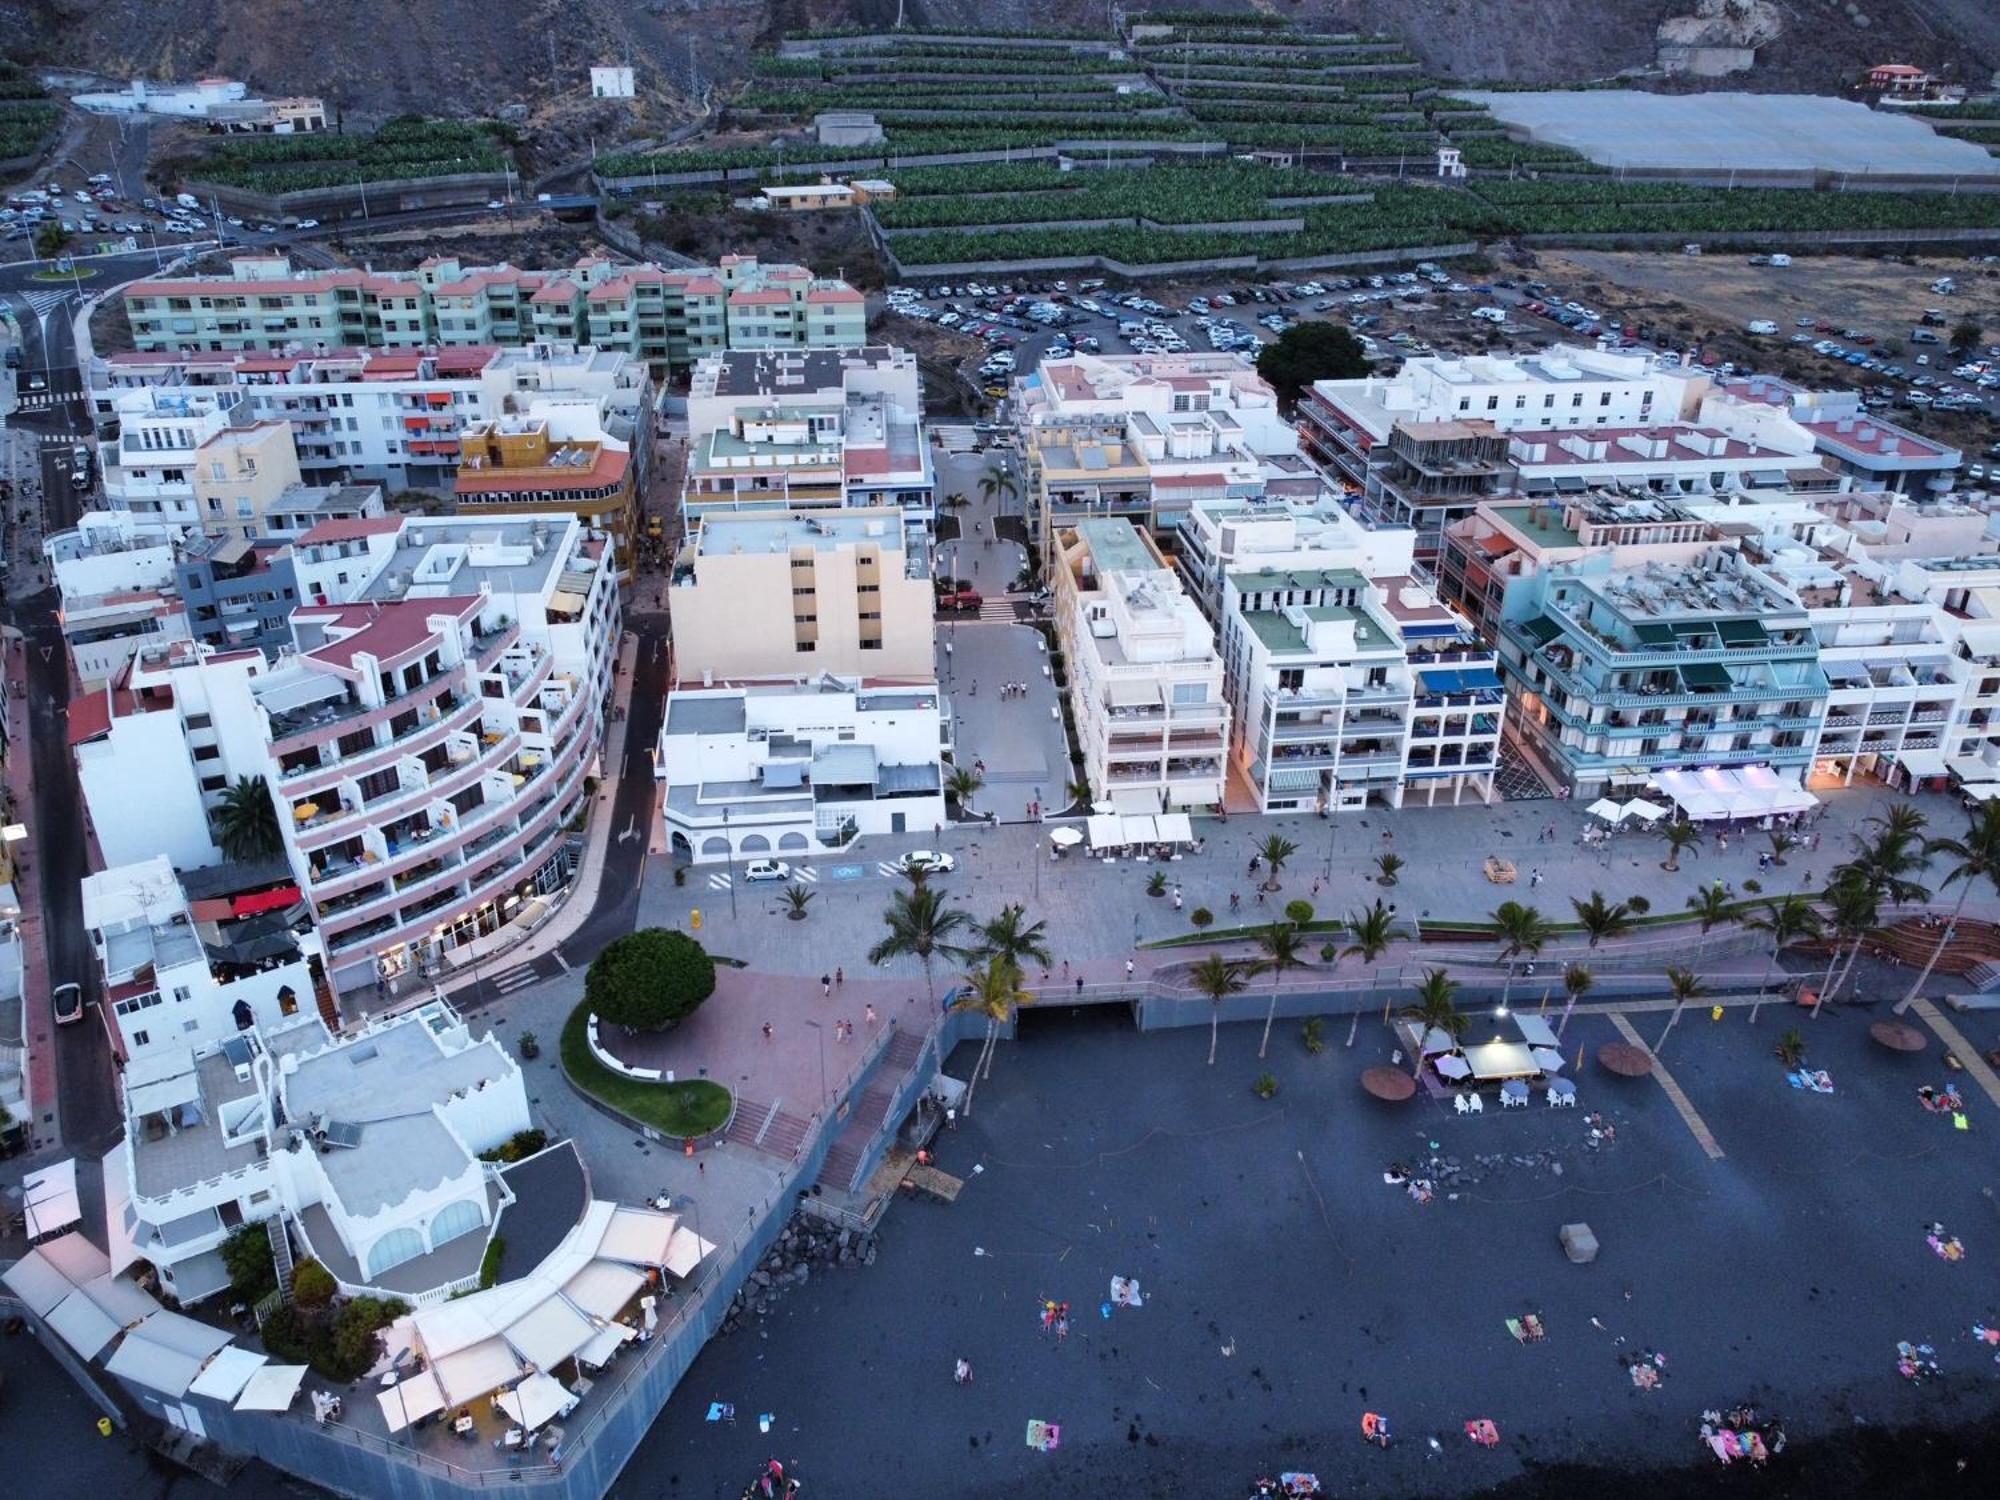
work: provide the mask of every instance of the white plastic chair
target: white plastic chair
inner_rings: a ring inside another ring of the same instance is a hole
[[[1480,1095],[1474,1094],[1469,1097],[1469,1112],[1475,1114],[1483,1114],[1483,1101]]]
[[[1467,1097],[1463,1095],[1457,1095],[1453,1097],[1456,1112],[1462,1116],[1471,1112]]]

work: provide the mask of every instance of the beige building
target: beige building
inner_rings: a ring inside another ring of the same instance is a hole
[[[702,519],[675,563],[670,596],[676,684],[688,686],[833,674],[872,681],[930,681],[933,677],[933,589],[927,548],[894,506],[815,513],[717,514]]]
[[[302,480],[290,424],[282,421],[262,421],[246,427],[225,427],[199,447],[192,478],[199,527],[210,533],[228,533],[248,540],[266,534],[265,519],[269,509]]]

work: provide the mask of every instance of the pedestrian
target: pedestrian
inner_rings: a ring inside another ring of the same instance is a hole
[[[772,1024],[768,1021],[762,1024],[762,1031],[764,1039],[768,1042],[774,1040],[774,1030]]]
[[[1135,975],[1135,963],[1133,959],[1129,957],[1125,961],[1125,975],[1129,981]]]
[[[1172,899],[1173,908],[1177,911],[1181,910],[1183,905],[1183,899],[1180,891],[1176,889],[1173,894]]]
[[[976,697],[978,684],[976,679],[973,679],[970,684],[969,696]]]
[[[1537,869],[1531,872],[1531,878],[1530,883],[1531,889],[1538,887],[1543,878],[1542,873]]]
[[[844,985],[844,967],[837,967],[835,973],[835,986]]]
[[[1066,957],[1062,960],[1061,969],[1064,978],[1068,979],[1070,975],[1071,963]]]
[[[1233,913],[1240,909],[1240,893],[1232,891],[1230,895],[1229,902],[1230,909]]]
[[[698,1159],[697,1167],[698,1173],[698,1177],[705,1177],[705,1159]]]
[[[823,998],[829,996],[832,985],[830,976],[823,974],[821,978]]]
[[[1075,980],[1075,986],[1076,992],[1080,997],[1084,990],[1085,981],[1082,975],[1078,975]]]
[[[1258,904],[1262,905],[1266,903],[1266,892],[1261,884],[1256,889],[1256,899]]]
[[[877,1014],[872,1004],[865,1005],[864,1015],[866,1024],[872,1026],[876,1024],[877,1020]]]
[[[1315,876],[1312,882],[1310,894],[1316,898],[1320,893],[1322,882],[1320,877]]]
[[[966,1385],[973,1382],[972,1368],[969,1362],[963,1358],[956,1359],[954,1375],[955,1384]]]

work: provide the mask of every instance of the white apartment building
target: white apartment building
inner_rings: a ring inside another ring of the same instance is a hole
[[[934,593],[926,534],[905,528],[900,511],[885,507],[809,513],[715,514],[701,520],[675,560],[667,598],[672,618],[675,680],[682,685],[833,675],[928,682],[936,675],[933,648]]]
[[[1067,669],[1078,742],[1094,801],[1108,801],[1119,814],[1211,807],[1223,801],[1231,716],[1213,629],[1153,544],[1126,519],[1098,517],[1057,529],[1051,561],[1056,626]]]
[[[118,437],[99,445],[99,464],[107,508],[129,514],[135,526],[170,538],[200,524],[193,482],[199,448],[229,425],[238,400],[235,392],[162,387],[127,391],[111,401],[109,415],[118,423]]]
[[[677,856],[699,864],[746,857],[806,858],[844,847],[858,836],[927,832],[945,822],[942,759],[950,749],[948,715],[934,683],[897,687],[865,686],[854,680],[823,675],[815,684],[679,690],[670,693],[656,761],[667,840]]]
[[[476,1038],[445,1002],[437,1001],[337,1040],[314,1014],[246,1028],[218,1042],[182,1043],[133,1058],[122,1075],[127,1134],[106,1165],[115,1266],[141,1256],[159,1268],[163,1290],[190,1304],[229,1285],[218,1247],[243,1224],[275,1219],[287,1237],[286,1261],[317,1259],[346,1294],[387,1293],[424,1305],[477,1285],[479,1261],[500,1214],[512,1200],[502,1169],[478,1158],[533,1124],[519,1067],[491,1035]]]
[[[1183,529],[1182,562],[1214,605],[1230,705],[1234,761],[1262,812],[1492,801],[1505,704],[1493,650],[1481,644],[1471,625],[1411,572],[1413,535],[1408,529],[1366,530],[1334,505],[1198,505]]]
[[[922,413],[921,384],[914,355],[888,345],[850,348],[732,352],[705,357],[694,369],[688,399],[689,451],[681,505],[689,528],[708,516],[729,513],[896,507],[909,527],[928,527],[935,521],[935,472]]]
[[[1960,781],[1968,795],[1984,798],[2000,796],[2000,557],[1988,556],[1901,560],[1894,563],[1890,586],[1898,596],[1924,600],[1940,609],[1938,621],[1957,671],[1963,674],[1956,710],[1945,728],[1945,768]]]
[[[468,520],[389,517],[326,523],[297,539],[292,558],[302,603],[292,616],[294,649],[268,664],[260,651],[216,652],[190,646],[136,661],[109,689],[72,704],[69,730],[87,806],[108,864],[166,854],[179,869],[218,863],[210,816],[226,788],[248,775],[270,792],[287,858],[318,923],[338,990],[435,971],[507,940],[500,929],[534,920],[574,870],[565,826],[583,805],[583,780],[597,765],[621,619],[607,542],[566,515]]]
[[[130,511],[84,512],[76,528],[49,536],[43,544],[60,597],[58,616],[78,679],[85,685],[101,684],[114,676],[141,650],[157,650],[189,636],[189,626],[176,592],[176,551],[164,532],[140,529]]]

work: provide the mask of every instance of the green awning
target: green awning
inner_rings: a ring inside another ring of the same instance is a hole
[[[1730,673],[1721,665],[1699,663],[1680,666],[1680,674],[1684,685],[1691,690],[1714,689],[1727,690],[1732,684]]]
[[[1543,614],[1531,618],[1521,623],[1518,628],[1521,632],[1532,640],[1537,647],[1546,645],[1561,634],[1561,626],[1549,615]]]
[[[1674,632],[1670,626],[1662,623],[1640,623],[1634,627],[1636,636],[1640,645],[1652,647],[1671,647],[1674,643]]]
[[[1768,633],[1758,621],[1745,619],[1741,620],[1724,620],[1717,623],[1717,633],[1725,646],[1761,646],[1768,643]]]

